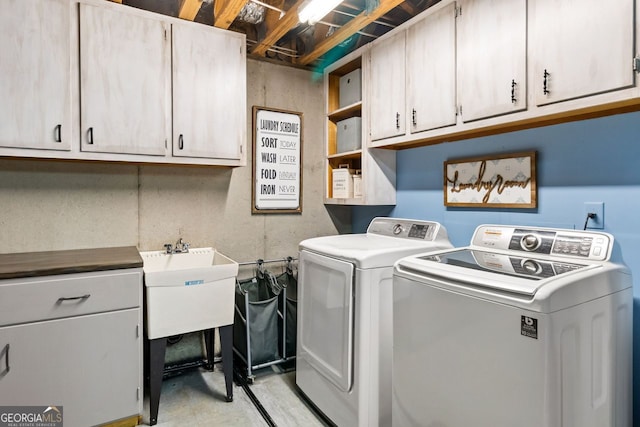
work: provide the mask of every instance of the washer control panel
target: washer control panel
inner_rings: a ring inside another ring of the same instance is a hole
[[[540,228],[526,228],[506,226],[494,226],[484,225],[477,228],[472,240],[472,245],[486,248],[503,249],[511,251],[569,257],[581,259],[604,260],[609,259],[613,242],[613,237],[606,233],[587,231]],[[532,265],[521,266],[527,270],[531,271],[535,269]]]
[[[374,218],[368,228],[367,233],[400,238],[413,239],[425,241],[434,241],[435,239],[446,235],[446,231],[439,223],[427,221],[401,219],[395,218]]]
[[[547,231],[538,230],[536,231],[532,230],[514,229],[510,240],[508,249],[528,252],[549,254],[553,245],[556,233]]]

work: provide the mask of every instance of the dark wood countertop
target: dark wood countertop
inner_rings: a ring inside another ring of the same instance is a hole
[[[77,273],[143,267],[143,260],[135,246],[122,247],[53,251],[7,254],[0,254],[0,279],[8,279]]]

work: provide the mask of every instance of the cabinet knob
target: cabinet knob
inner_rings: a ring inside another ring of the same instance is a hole
[[[184,146],[184,141],[183,134],[180,134],[178,140],[178,148],[181,150],[183,150]]]
[[[54,140],[56,143],[60,143],[62,142],[61,137],[61,124],[59,124],[55,126],[54,131]]]
[[[93,135],[93,129],[94,128],[90,127],[87,132],[87,143],[90,144],[94,144]]]
[[[514,105],[517,101],[517,100],[515,96],[516,83],[514,79],[512,79],[511,86],[511,101]]]
[[[415,109],[412,109],[412,122],[413,126],[417,126],[416,111]]]
[[[548,78],[550,75],[547,70],[548,69],[545,69],[543,75],[543,93],[544,95],[548,95],[550,92],[548,89]]]
[[[400,128],[400,114],[398,113],[396,113],[396,129],[399,130]]]

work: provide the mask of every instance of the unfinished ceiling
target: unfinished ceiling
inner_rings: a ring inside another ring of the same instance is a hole
[[[319,70],[343,56],[380,36],[411,18],[439,1],[435,0],[345,0],[319,22],[314,25],[298,23],[298,9],[305,0],[110,0],[129,6],[246,34],[248,57],[271,59],[289,65]]]

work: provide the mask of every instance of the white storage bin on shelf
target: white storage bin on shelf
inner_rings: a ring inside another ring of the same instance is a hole
[[[362,197],[362,177],[361,172],[360,170],[356,170],[354,175],[353,176],[353,196],[354,198],[358,198]]]
[[[349,168],[348,169],[348,165],[340,165],[340,167],[332,170],[333,178],[333,198],[353,198],[353,176],[354,170]]]
[[[353,151],[361,149],[362,143],[362,121],[361,117],[353,117],[337,122],[337,153]]]
[[[341,77],[339,81],[339,108],[343,108],[362,100],[361,68],[359,68]]]

